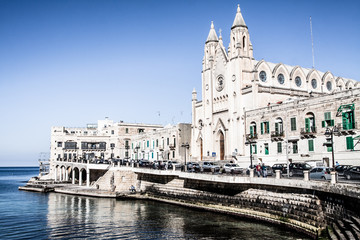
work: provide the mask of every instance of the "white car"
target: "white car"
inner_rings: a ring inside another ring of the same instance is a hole
[[[237,164],[232,163],[228,163],[224,165],[224,169],[225,173],[237,174],[241,174],[243,171],[243,169]]]

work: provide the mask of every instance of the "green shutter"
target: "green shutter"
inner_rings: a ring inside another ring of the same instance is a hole
[[[309,118],[305,118],[305,132],[310,132],[310,119]]]
[[[330,126],[334,126],[334,120],[330,120]]]
[[[331,120],[331,112],[325,112],[324,115],[325,121],[330,120]]]
[[[250,126],[250,135],[253,136],[254,135],[253,126]]]
[[[269,122],[266,122],[266,133],[269,133]]]
[[[257,154],[257,145],[254,145],[254,154]]]
[[[347,137],[346,140],[347,149],[349,150],[353,150],[354,149],[353,138],[351,137]]]
[[[308,145],[309,151],[312,151],[310,152],[314,151],[314,142],[311,138],[309,141],[308,139]]]
[[[291,131],[295,131],[296,129],[296,118],[291,118]]]
[[[261,126],[261,134],[264,134],[264,123],[262,121]]]
[[[279,131],[279,123],[275,123],[275,132],[278,133]]]
[[[327,147],[327,152],[332,152],[332,147],[330,146]]]
[[[277,148],[278,153],[282,153],[282,144],[283,143],[279,142],[277,143],[277,147],[278,149]]]
[[[268,144],[264,144],[265,154],[265,155],[269,155],[269,149]]]
[[[322,126],[323,128],[326,127],[326,121],[322,121]]]

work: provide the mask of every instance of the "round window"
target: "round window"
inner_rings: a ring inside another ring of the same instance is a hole
[[[295,82],[296,86],[300,87],[302,83],[301,79],[298,75],[295,79]]]
[[[259,74],[259,77],[262,82],[266,82],[266,72],[265,71],[261,71]]]
[[[329,80],[326,84],[326,86],[329,92],[330,91],[332,90],[332,82],[330,81]]]
[[[285,78],[284,80],[284,75],[283,74],[279,74],[277,78],[279,83],[282,84],[284,84]]]
[[[315,89],[317,88],[317,83],[316,79],[312,79],[311,82],[312,87]]]

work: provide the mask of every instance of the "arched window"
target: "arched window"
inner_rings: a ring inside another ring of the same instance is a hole
[[[245,43],[246,37],[244,35],[243,40],[243,48],[245,51]]]

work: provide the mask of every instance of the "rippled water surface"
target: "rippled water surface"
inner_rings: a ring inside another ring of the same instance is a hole
[[[112,199],[107,199],[75,196],[53,193],[46,194],[20,191],[16,189],[32,176],[38,175],[38,168],[0,168],[0,239],[72,239],[76,238],[99,239],[307,239],[306,237],[288,230],[266,224],[246,221],[234,217],[207,212],[203,212],[172,205],[148,201],[123,201]]]

